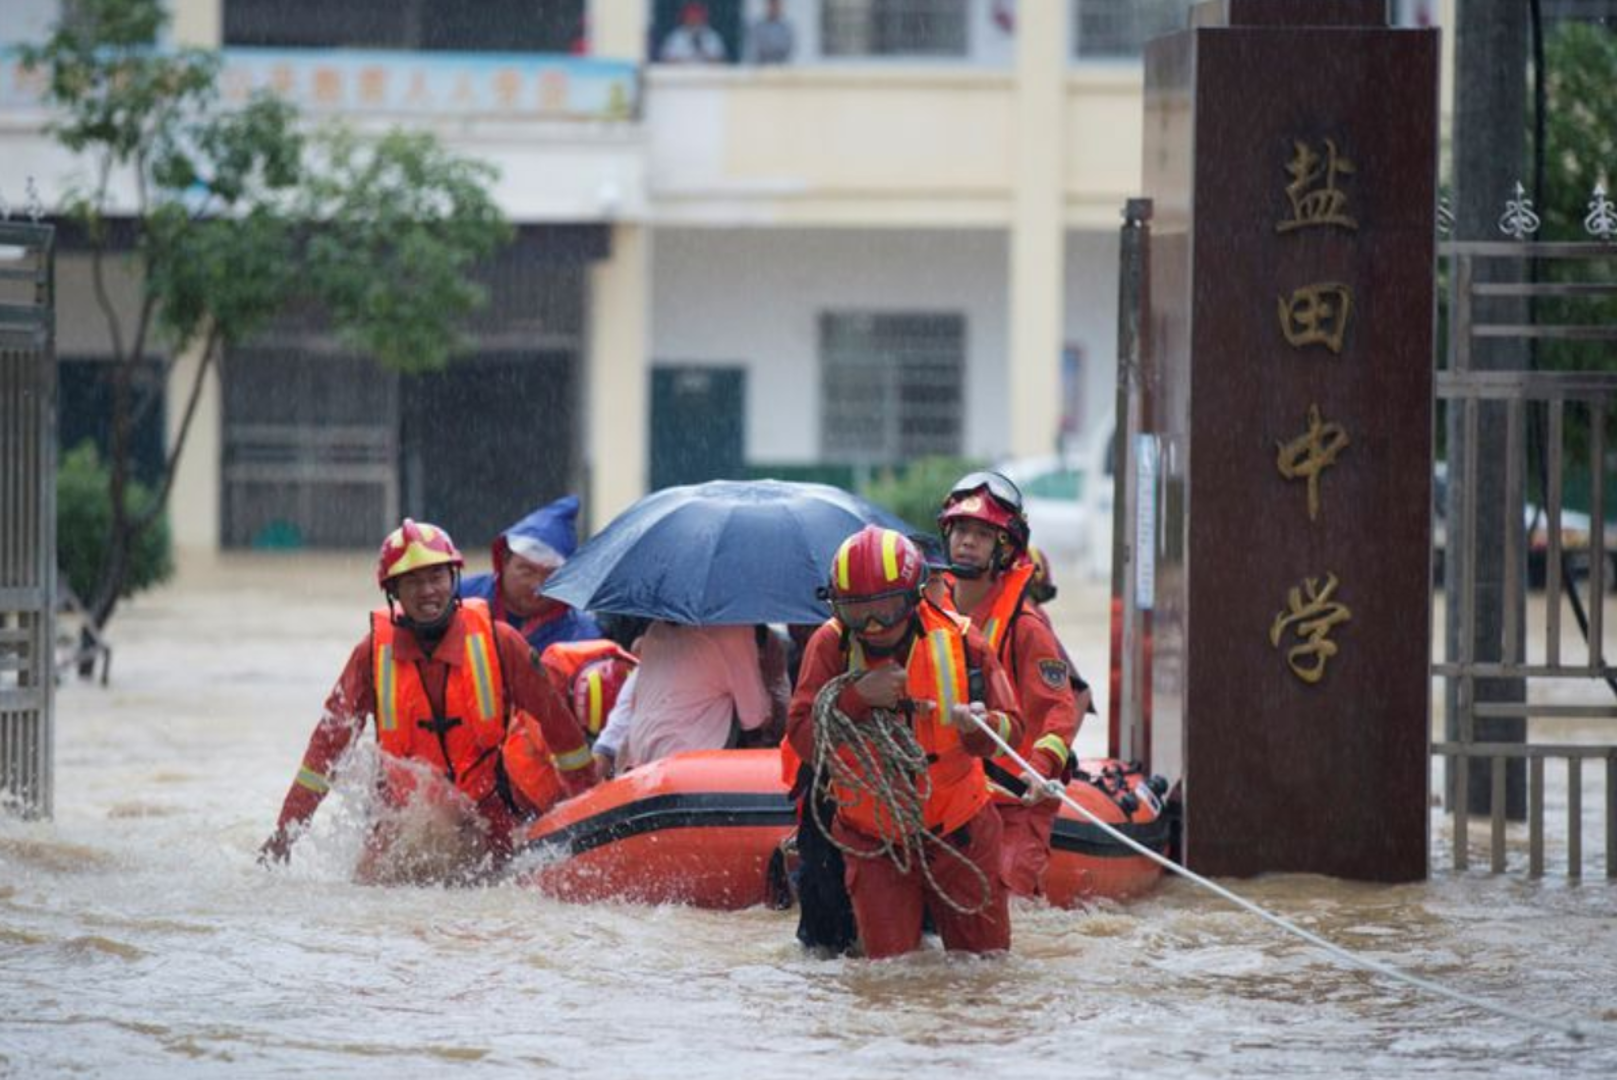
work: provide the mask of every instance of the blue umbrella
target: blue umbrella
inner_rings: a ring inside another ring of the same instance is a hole
[[[903,520],[870,502],[830,485],[772,480],[720,481],[663,489],[638,500],[582,546],[544,585],[542,592],[576,608],[700,625],[731,625],[776,622],[818,624],[830,615],[815,591],[827,581],[830,563],[840,543],[868,523],[910,532]]]

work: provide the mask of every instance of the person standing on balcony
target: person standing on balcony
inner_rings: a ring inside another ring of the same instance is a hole
[[[709,25],[707,4],[692,1],[682,8],[680,22],[664,39],[658,51],[658,61],[671,64],[719,64],[728,62],[730,57],[722,36]]]
[[[974,472],[960,479],[944,500],[937,521],[951,567],[945,576],[953,609],[972,619],[1009,674],[1027,724],[1016,751],[1035,768],[1029,775],[1004,754],[985,764],[1004,829],[1003,876],[1013,895],[1038,896],[1050,855],[1050,838],[1060,802],[1045,795],[1043,781],[1070,777],[1071,748],[1084,712],[1090,709],[1090,690],[1073,669],[1046,616],[1032,599],[1038,567],[1028,556],[1029,528],[1019,489],[1007,478],[995,472]]]
[[[540,655],[552,644],[603,638],[602,629],[587,612],[578,611],[560,601],[540,595],[539,589],[556,569],[563,565],[576,549],[576,519],[580,503],[576,495],[566,495],[540,507],[504,531],[491,545],[493,572],[469,576],[459,583],[459,597],[487,600],[496,621],[507,623],[520,632]]]
[[[764,16],[750,26],[747,39],[746,57],[749,62],[760,65],[783,64],[792,60],[795,43],[793,27],[783,14],[781,0],[768,0]]]

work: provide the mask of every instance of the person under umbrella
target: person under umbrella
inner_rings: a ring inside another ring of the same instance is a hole
[[[615,774],[680,752],[778,743],[783,731],[789,687],[785,663],[785,643],[766,626],[692,626],[658,620],[635,644],[639,663],[620,692],[606,727],[594,743],[598,769],[605,763]]]

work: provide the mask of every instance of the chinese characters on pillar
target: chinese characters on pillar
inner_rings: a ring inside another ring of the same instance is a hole
[[[1311,228],[1338,229],[1357,235],[1359,226],[1346,184],[1357,172],[1355,163],[1341,151],[1335,138],[1325,138],[1316,143],[1295,139],[1293,155],[1283,168],[1290,179],[1284,190],[1290,214],[1275,224],[1276,234],[1284,235]],[[1268,634],[1271,647],[1281,652],[1291,673],[1305,684],[1316,684],[1324,677],[1329,660],[1340,651],[1331,633],[1352,619],[1351,609],[1335,597],[1340,583],[1335,573],[1326,572],[1323,585],[1316,576],[1287,588],[1285,608],[1275,615]],[[1294,353],[1304,353],[1321,347],[1335,358],[1351,345],[1348,333],[1354,309],[1352,285],[1337,281],[1306,282],[1276,297],[1281,337]],[[1284,481],[1302,481],[1308,528],[1320,527],[1324,506],[1323,480],[1352,441],[1346,425],[1338,419],[1327,420],[1317,399],[1309,405],[1303,430],[1276,441],[1275,467]],[[1335,368],[1321,368],[1320,378],[1329,380]]]
[[[1347,607],[1333,599],[1338,582],[1334,574],[1327,574],[1326,583],[1321,587],[1316,578],[1306,578],[1301,588],[1293,586],[1287,594],[1287,609],[1277,614],[1270,628],[1269,635],[1271,645],[1279,649],[1283,633],[1289,629],[1303,642],[1285,651],[1286,662],[1294,674],[1305,683],[1316,683],[1323,677],[1327,661],[1338,652],[1338,645],[1328,638],[1334,627],[1351,619],[1351,613]]]
[[[1279,442],[1276,463],[1281,476],[1288,480],[1301,479],[1306,482],[1308,515],[1310,522],[1318,521],[1320,509],[1319,484],[1321,472],[1333,465],[1339,453],[1349,445],[1350,439],[1341,424],[1324,422],[1317,403],[1311,405],[1307,417],[1307,427],[1304,433],[1287,442]]]

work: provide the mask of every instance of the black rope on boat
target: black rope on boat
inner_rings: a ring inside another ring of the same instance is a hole
[[[927,754],[918,742],[908,718],[902,712],[875,708],[868,720],[857,721],[835,705],[841,691],[864,672],[848,672],[829,680],[816,695],[812,714],[815,744],[813,791],[808,802],[826,838],[847,856],[868,859],[886,857],[905,875],[918,866],[928,886],[953,910],[966,916],[984,911],[992,900],[991,884],[983,871],[958,848],[925,826],[924,808],[931,791]],[[830,821],[822,817],[825,805],[854,807],[867,798],[877,806],[875,847],[853,847],[833,837]],[[982,898],[969,907],[949,895],[935,879],[926,850],[928,843],[938,847],[968,867],[979,883]],[[849,794],[839,799],[838,788]]]

